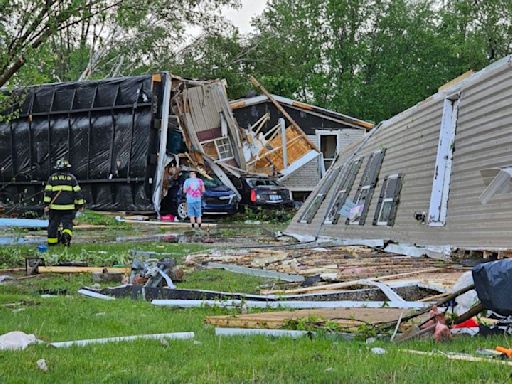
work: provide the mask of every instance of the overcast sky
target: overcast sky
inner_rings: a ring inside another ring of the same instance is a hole
[[[227,9],[224,15],[229,20],[237,27],[238,27],[241,33],[247,33],[252,31],[250,23],[252,18],[257,15],[261,14],[268,0],[241,0],[242,8],[238,9]]]

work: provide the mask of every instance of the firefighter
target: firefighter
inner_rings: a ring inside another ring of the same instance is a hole
[[[70,245],[72,237],[73,223],[77,209],[83,210],[85,203],[80,187],[74,175],[70,173],[71,166],[68,161],[61,159],[56,162],[55,171],[50,177],[44,191],[44,196],[45,212],[49,212],[48,241],[48,245],[52,246],[56,245],[60,242],[66,246]],[[63,231],[59,231],[59,226],[62,222]]]

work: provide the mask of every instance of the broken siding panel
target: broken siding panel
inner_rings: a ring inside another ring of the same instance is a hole
[[[452,185],[452,190],[450,194],[447,222],[447,227],[452,227],[453,216],[449,214],[451,211],[455,215],[457,214],[456,207],[459,202],[454,201],[456,196],[458,183],[467,183],[469,182],[461,179],[460,165],[456,161],[463,158],[457,156],[462,152],[458,149],[464,144],[460,137],[460,136],[464,137],[465,132],[464,128],[464,124],[461,124],[459,119],[457,130],[456,142],[455,140],[456,150],[454,156],[453,174]],[[439,231],[417,231],[417,232],[408,232],[419,240],[422,236],[426,243],[434,243],[439,236]],[[468,241],[467,235],[465,239],[462,236],[463,231],[457,234],[457,232],[450,230],[451,235],[443,236],[439,238],[444,242],[448,241],[452,244],[457,241],[455,236],[459,236],[460,240]],[[464,116],[464,107],[467,100],[466,96],[462,97],[459,116]],[[468,171],[470,174],[477,175],[477,167],[473,163]],[[471,190],[475,188],[475,184],[470,184],[470,195],[473,194],[476,203],[478,193],[475,193]],[[489,159],[492,161],[493,156],[481,156],[479,160],[489,163]],[[485,135],[479,140],[482,144],[489,143],[489,136]],[[488,154],[492,153],[493,143],[486,148],[480,148]],[[461,210],[467,212],[468,208],[467,202],[461,205]],[[478,207],[478,204],[473,203],[473,208],[478,210],[486,209],[482,207]],[[475,222],[470,223],[469,226],[475,228]],[[472,222],[471,215],[467,215],[467,218]],[[404,196],[402,199],[404,206],[406,200]],[[493,117],[487,114],[486,119],[492,118]],[[465,162],[474,162],[466,158]],[[416,190],[417,195],[421,190]],[[497,108],[503,108],[499,104]],[[472,148],[468,146],[464,146],[464,148]],[[508,163],[503,159],[502,159],[503,163]],[[410,207],[410,211],[412,211],[414,207]],[[492,213],[488,216],[488,217],[492,217]],[[422,199],[418,198],[419,203]],[[488,227],[489,222],[485,223]],[[472,244],[476,244],[475,243],[472,239]],[[390,153],[388,157],[392,157]],[[488,132],[491,133],[492,129]]]

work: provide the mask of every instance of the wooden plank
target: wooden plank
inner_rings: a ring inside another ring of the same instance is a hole
[[[229,328],[215,328],[215,336],[248,336],[261,335],[275,337],[287,337],[296,338],[311,335],[311,332],[307,331],[297,330],[257,329],[251,329]]]
[[[346,328],[356,328],[363,324],[377,324],[397,321],[403,312],[401,309],[387,308],[338,308],[334,309],[312,309],[292,311],[265,312],[252,314],[233,316],[208,316],[205,321],[210,324],[222,327],[257,328],[281,328],[292,322],[299,321],[302,319],[313,322],[317,322],[319,327],[329,320],[335,322],[340,326]]]
[[[82,267],[60,266],[39,266],[38,269],[39,273],[85,273],[102,272],[106,269],[110,273],[129,274],[132,268],[127,267],[120,268],[104,267]]]
[[[340,283],[336,283],[318,286],[308,287],[289,290],[264,290],[260,292],[263,294],[291,294],[312,292],[326,290],[333,290],[345,288],[355,285],[364,285],[369,280],[376,281],[387,280],[391,280],[398,279],[403,277],[416,275],[426,273],[439,271],[441,268],[428,268],[411,272],[396,274],[375,277],[367,279],[359,279]]]
[[[206,268],[211,269],[223,269],[235,273],[243,274],[265,278],[277,279],[283,281],[295,283],[299,283],[305,281],[304,277],[300,275],[295,275],[283,273],[261,269],[254,268],[250,268],[232,264],[210,263],[206,265]]]

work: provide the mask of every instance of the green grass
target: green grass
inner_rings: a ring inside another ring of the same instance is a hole
[[[10,246],[0,246],[0,268],[23,267],[25,262],[25,257],[43,257],[47,263],[55,264],[59,261],[87,261],[92,265],[97,265],[99,266],[125,263],[130,261],[129,251],[133,249],[140,250],[149,250],[164,253],[170,253],[179,259],[182,255],[206,249],[200,244],[150,243],[137,243],[125,242],[122,243],[75,244],[69,248],[61,246],[50,248],[48,252],[43,254],[38,254],[36,245]]]
[[[204,324],[204,317],[214,314],[227,314],[235,312],[218,308],[174,309],[153,306],[149,303],[124,299],[111,302],[81,297],[74,294],[77,288],[92,283],[89,275],[39,277],[0,286],[0,334],[16,330],[32,333],[44,341],[59,341],[153,333],[192,331],[196,334],[194,340],[161,342],[157,341],[142,341],[57,349],[42,345],[32,345],[24,351],[12,352],[0,352],[0,383],[240,383],[510,383],[511,368],[489,363],[461,362],[447,360],[443,357],[428,357],[409,355],[398,351],[398,347],[382,340],[370,346],[361,341],[336,340],[326,336],[294,340],[259,337],[220,338],[215,336],[213,328]],[[193,272],[180,287],[251,292],[255,292],[262,279],[215,270]],[[509,341],[504,337],[484,338],[459,338],[444,344],[436,344],[430,341],[417,341],[398,346],[426,351],[437,350],[474,354],[477,348],[493,348],[497,345],[508,345]],[[125,253],[129,248],[149,249],[175,253],[179,258],[202,247],[193,245],[159,244],[121,245],[115,244],[106,248],[108,252]],[[42,298],[37,294],[40,288],[65,288],[74,295],[68,297]],[[70,250],[75,255],[100,249],[96,244]],[[45,358],[50,371],[42,372],[36,366],[36,361]],[[383,355],[372,354],[369,349],[375,346],[385,348],[387,353]],[[4,304],[24,301],[13,308]]]
[[[75,221],[77,224],[81,224],[102,225],[110,227],[123,228],[129,228],[130,226],[129,224],[115,220],[115,216],[109,215],[100,214],[96,212],[90,210],[86,210],[77,215]]]

